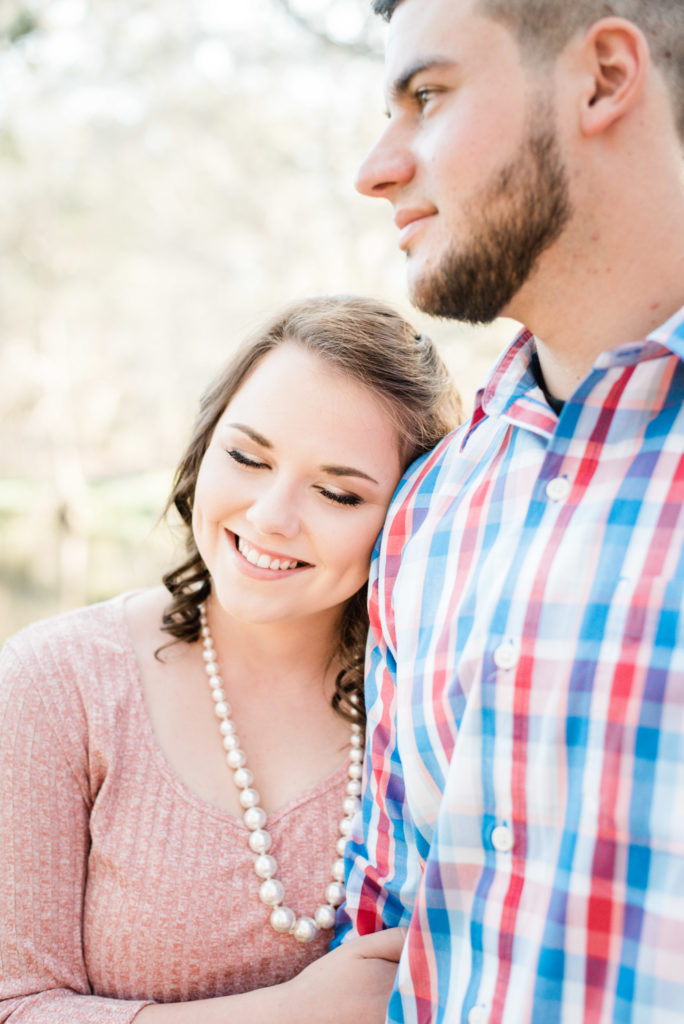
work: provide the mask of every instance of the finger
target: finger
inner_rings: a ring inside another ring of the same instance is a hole
[[[352,941],[359,944],[357,955],[367,958],[373,958],[386,959],[398,963],[408,929],[402,926],[387,929],[360,937]]]

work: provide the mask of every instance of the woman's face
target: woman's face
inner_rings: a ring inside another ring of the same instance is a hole
[[[401,473],[398,434],[387,412],[373,394],[297,344],[284,342],[264,357],[228,404],[215,430],[200,467],[194,498],[193,529],[197,547],[212,577],[213,591],[225,611],[244,622],[267,623],[316,618],[336,620],[343,605],[367,580],[372,549]]]

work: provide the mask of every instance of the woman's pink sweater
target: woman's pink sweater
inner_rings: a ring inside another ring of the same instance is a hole
[[[287,980],[327,949],[329,932],[305,947],[290,937],[276,935],[267,923],[268,911],[259,901],[246,828],[241,820],[194,795],[174,774],[157,743],[142,694],[139,672],[123,615],[123,597],[32,625],[5,644],[0,661],[0,1020],[25,1024],[122,1024],[131,1020],[145,1003],[183,1001],[245,991]],[[335,774],[297,796],[270,818],[269,826],[288,903],[301,913],[312,913],[328,885],[346,781],[344,764]]]

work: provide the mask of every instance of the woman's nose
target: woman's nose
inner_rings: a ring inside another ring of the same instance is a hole
[[[291,489],[277,481],[261,490],[245,513],[247,521],[263,536],[271,535],[292,538],[298,534],[300,529],[300,520],[296,501]]]
[[[412,180],[415,172],[415,162],[409,147],[404,144],[398,130],[389,125],[365,158],[358,170],[354,186],[361,194],[374,198],[386,198],[392,202],[397,190]]]

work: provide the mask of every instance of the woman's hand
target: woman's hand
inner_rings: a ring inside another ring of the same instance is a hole
[[[303,1019],[322,1024],[384,1024],[387,1007],[407,929],[403,927],[397,927],[351,940],[314,962],[285,985],[293,1002],[301,1011],[308,1007]]]
[[[241,994],[183,1003],[148,1005],[135,1016],[135,1023],[182,1024],[263,1024],[264,1020],[276,1024],[356,1024],[384,1024],[388,1002],[407,929],[398,927],[348,941],[344,945],[310,964],[306,969],[288,982]]]

